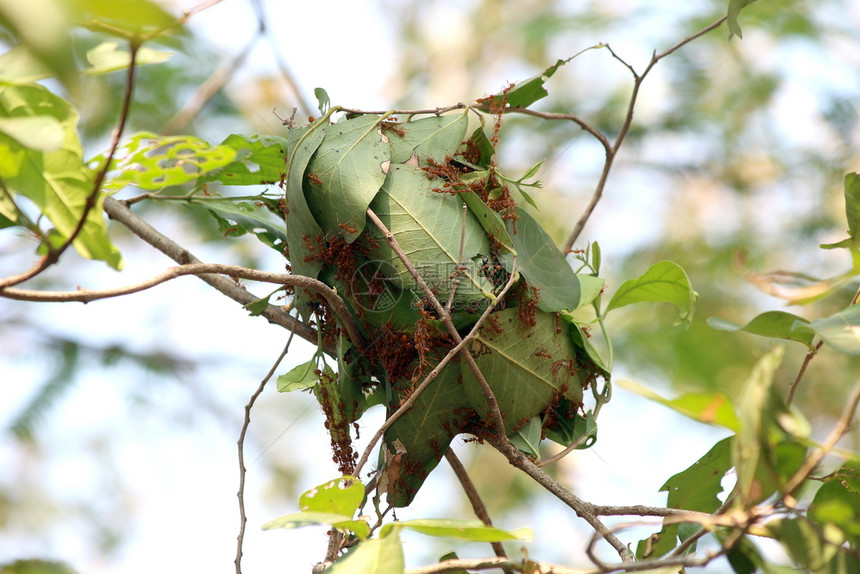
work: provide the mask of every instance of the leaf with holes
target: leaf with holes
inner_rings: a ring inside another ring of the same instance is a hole
[[[147,132],[142,132],[133,136],[120,148],[111,164],[111,171],[103,189],[107,191],[118,191],[129,184],[147,191],[155,191],[197,180],[200,176],[231,163],[236,155],[236,151],[228,147],[211,145],[203,140],[190,136],[161,136]],[[102,162],[105,157],[99,156],[94,161]]]
[[[224,185],[244,186],[248,185],[267,184],[278,182],[285,172],[285,160],[288,144],[284,138],[272,136],[246,136],[231,134],[221,143],[219,147],[235,150],[235,157],[231,162],[220,168],[202,175],[197,182],[199,188],[209,182],[216,181]]]

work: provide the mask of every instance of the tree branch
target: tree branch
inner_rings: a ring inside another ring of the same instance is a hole
[[[240,517],[240,526],[237,538],[237,552],[234,561],[236,574],[241,574],[241,561],[243,554],[243,546],[247,517],[245,513],[244,494],[245,487],[246,469],[244,461],[244,440],[250,424],[250,412],[256,401],[288,352],[295,333],[291,333],[283,350],[270,369],[261,381],[258,387],[250,397],[244,409],[244,419],[237,442],[239,471],[239,486],[237,494]]]
[[[141,239],[180,264],[201,263],[192,253],[158,231],[135,214],[121,202],[111,197],[106,197],[104,201],[104,209],[111,218],[121,223]],[[271,323],[281,326],[315,345],[318,340],[316,330],[276,306],[270,305],[260,314]],[[259,298],[228,278],[216,275],[200,275],[202,280],[223,294],[244,306],[254,303]]]
[[[476,516],[487,526],[493,526],[492,521],[484,504],[467,471],[459,459],[450,447],[445,451],[445,457],[459,481],[471,505]],[[501,542],[491,542],[491,545],[497,557],[502,558],[507,558],[507,556]]]

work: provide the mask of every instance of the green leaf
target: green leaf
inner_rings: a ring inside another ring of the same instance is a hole
[[[717,392],[687,393],[675,399],[666,399],[650,389],[638,383],[628,380],[615,380],[617,384],[627,390],[668,407],[681,414],[699,422],[718,425],[733,431],[738,431],[739,423],[731,398],[723,392]]]
[[[509,531],[503,530],[488,526],[477,520],[429,519],[418,519],[395,522],[383,525],[379,533],[383,538],[390,533],[403,529],[410,529],[430,536],[452,538],[474,542],[498,542],[512,540],[520,540],[529,541],[534,537],[531,529],[525,528]]]
[[[325,136],[321,126],[329,121],[323,118],[303,129],[294,129],[289,132],[288,145],[288,158],[286,164],[286,203],[288,210],[286,217],[288,244],[290,248],[289,259],[293,274],[317,278],[321,268],[321,264],[307,246],[309,242],[311,247],[322,238],[322,232],[307,204],[304,193],[304,174],[308,163]],[[299,288],[295,290],[297,312],[302,319],[307,319],[310,315],[311,310],[308,304],[310,296],[304,289]]]
[[[542,432],[542,427],[540,417],[533,417],[523,426],[517,430],[508,437],[512,444],[527,455],[537,457],[540,455],[540,444]]]
[[[366,210],[384,182],[390,165],[390,150],[380,124],[381,118],[374,115],[364,115],[323,127],[324,138],[307,167],[308,175],[304,188],[308,206],[322,230],[328,235],[341,234],[349,244],[360,235],[364,228],[366,220]]]
[[[639,277],[625,281],[614,294],[605,311],[604,315],[613,309],[640,302],[668,302],[674,304],[679,310],[681,320],[689,323],[692,319],[693,306],[698,296],[692,288],[686,272],[678,265],[671,261],[662,261],[655,264]]]
[[[269,184],[278,182],[285,173],[285,158],[288,145],[284,138],[271,136],[253,136],[249,137],[235,134],[231,134],[220,144],[222,148],[226,147],[236,151],[234,160],[221,168],[202,175],[198,181],[198,186],[211,181],[217,181],[225,185],[243,186],[248,185]]]
[[[8,136],[23,146],[37,151],[46,152],[56,151],[62,146],[65,136],[63,125],[53,116],[24,116],[22,117],[0,117],[0,132]]]
[[[469,209],[487,233],[489,237],[497,241],[507,249],[509,253],[514,254],[513,242],[503,221],[498,213],[494,211],[488,206],[472,191],[467,191],[458,194],[463,200]]]
[[[115,42],[104,42],[87,52],[87,60],[92,65],[81,72],[88,75],[100,75],[129,68],[131,61],[131,52],[119,49],[119,44]],[[135,66],[163,63],[173,57],[174,53],[157,50],[140,46],[135,57]]]
[[[507,226],[518,256],[517,267],[529,284],[540,289],[538,307],[544,311],[551,312],[577,309],[582,301],[580,282],[563,255],[543,228],[525,210],[517,209],[516,233],[513,232],[513,223]],[[501,254],[500,259],[509,268],[513,258],[508,254]]]
[[[541,413],[557,398],[565,396],[575,408],[582,404],[582,387],[589,373],[578,364],[573,342],[565,329],[558,329],[554,314],[539,312],[535,314],[535,327],[529,327],[520,321],[518,308],[511,308],[494,313],[495,326],[486,325],[481,328],[480,333],[469,345],[469,350],[494,393],[504,420],[505,428],[509,434],[524,421]],[[473,407],[483,419],[489,414],[480,385],[464,360],[461,364],[463,386]]]
[[[840,574],[857,574],[860,570],[860,563],[848,548],[842,547],[844,540],[837,528],[819,528],[804,517],[776,520],[767,523],[765,527],[771,536],[780,541],[788,553],[797,564],[815,573]]]
[[[331,106],[329,97],[325,89],[318,87],[314,89],[314,94],[317,99],[318,104],[318,108],[321,114],[326,114]]]
[[[742,32],[739,24],[738,23],[738,17],[742,9],[751,4],[757,0],[730,0],[727,15],[727,22],[730,32],[730,39],[732,35],[736,35],[740,38],[742,38]]]
[[[565,60],[560,59],[553,65],[544,70],[542,73],[520,82],[507,91],[491,96],[480,101],[481,104],[485,104],[487,109],[491,108],[491,103],[497,103],[505,102],[508,107],[520,107],[525,108],[548,95],[547,91],[544,87],[545,82],[562,66],[569,62],[572,58]]]
[[[357,478],[350,476],[345,476],[329,481],[306,491],[299,497],[299,507],[302,512],[322,512],[352,516],[364,500],[365,494],[364,486]]]
[[[280,392],[289,392],[310,387],[316,384],[318,380],[316,373],[318,366],[316,358],[305,363],[298,365],[285,374],[278,377],[277,382],[277,390]]]
[[[0,131],[0,177],[8,191],[28,197],[54,225],[59,236],[65,240],[77,227],[94,185],[91,174],[83,165],[81,144],[77,134],[78,114],[70,104],[39,85],[0,85],[0,118],[11,120],[13,125],[22,118],[54,118],[62,128],[63,134],[61,146],[50,151],[41,151],[24,145]],[[90,210],[84,225],[74,242],[75,249],[84,257],[101,260],[118,269],[122,267],[121,256],[109,239],[102,209],[102,194],[97,192],[95,206]]]
[[[104,186],[105,191],[117,191],[130,184],[147,191],[155,191],[171,186],[183,184],[197,179],[202,175],[231,163],[236,155],[235,150],[224,146],[215,146],[192,136],[161,136],[147,132],[141,132],[130,138],[119,150],[111,165],[112,173]],[[102,163],[105,156],[100,156],[94,160]]]
[[[52,76],[56,73],[51,67],[37,57],[27,45],[20,44],[0,55],[0,81],[12,83],[32,83]],[[0,21],[2,21],[2,14],[0,14]]]
[[[809,326],[822,338],[827,345],[839,352],[851,355],[860,355],[860,304],[855,304],[829,317],[813,320]]]
[[[452,275],[458,269],[461,247],[461,228],[463,220],[462,199],[452,195],[433,191],[434,184],[419,168],[402,164],[391,165],[387,179],[370,206],[390,231],[425,281],[432,287],[437,288],[440,298],[449,293],[453,283]],[[457,299],[483,299],[492,286],[479,273],[473,258],[479,254],[490,254],[490,249],[486,234],[473,214],[469,211],[465,220],[466,229],[462,246],[463,262],[466,266],[457,289]],[[386,263],[396,270],[397,275],[392,278],[397,286],[420,293],[420,289],[407,269],[381,236],[380,232],[374,229],[373,233],[380,246],[370,254],[373,258]]]
[[[439,463],[454,436],[460,433],[461,413],[470,406],[459,377],[461,371],[455,362],[446,366],[437,377],[418,397],[413,407],[408,410],[387,429],[384,435],[386,447],[393,456],[402,451],[397,467],[387,472],[389,483],[387,491],[389,503],[398,508],[409,505],[426,478]],[[414,385],[408,378],[393,383],[392,392],[397,396],[405,395]]]
[[[262,527],[263,531],[279,528],[293,529],[307,526],[330,525],[343,532],[352,532],[362,539],[370,535],[370,528],[365,520],[354,520],[352,516],[321,512],[299,512],[285,515],[267,522]]]
[[[832,524],[839,528],[850,542],[856,546],[860,543],[860,461],[846,461],[835,471],[826,477],[826,481],[816,493],[808,512],[809,518],[823,525]]]
[[[810,326],[810,322],[803,318],[786,312],[778,311],[768,311],[757,316],[743,327],[719,318],[711,317],[707,321],[712,328],[728,331],[741,331],[765,337],[786,339],[801,342],[809,348],[813,348],[812,342],[816,332]]]
[[[707,453],[685,470],[670,477],[658,491],[667,493],[667,507],[709,513],[713,512],[722,505],[717,495],[723,491],[721,481],[732,466],[731,454],[732,436],[716,443]],[[679,524],[667,524],[657,533],[646,539],[639,542],[636,554],[637,558],[656,558],[664,555],[676,546],[679,532]]]
[[[853,241],[856,248],[860,242],[860,174],[854,173],[850,173],[845,176],[844,187],[845,205],[849,236]]]
[[[597,439],[597,424],[590,412],[586,417],[576,412],[572,417],[569,416],[572,410],[571,405],[561,405],[567,408],[552,408],[552,421],[544,429],[546,438],[566,447],[575,442],[581,442],[577,449],[587,449],[594,445]],[[562,399],[563,404],[568,399]]]
[[[69,0],[68,5],[73,18],[81,20],[84,26],[109,34],[125,38],[156,30],[179,29],[177,18],[168,13],[156,3],[148,0]]]
[[[395,126],[403,135],[398,134],[393,129],[385,132],[390,142],[391,154],[391,160],[392,164],[405,163],[420,166],[428,165],[428,160],[432,160],[438,163],[442,163],[455,153],[463,141],[468,125],[467,109],[461,113],[427,117],[419,120],[402,123]]]
[[[282,254],[286,245],[287,233],[283,225],[283,221],[276,220],[269,210],[256,204],[247,202],[209,201],[202,199],[191,198],[188,203],[205,207],[210,214],[219,222],[221,231],[234,237],[249,233],[257,237],[260,242]]]
[[[601,293],[605,285],[605,280],[596,276],[585,274],[578,274],[577,277],[580,287],[580,299],[577,308],[580,308],[593,302]]]
[[[249,312],[249,316],[258,316],[262,314],[267,308],[269,304],[270,295],[259,299],[249,304],[245,305],[245,307]]]
[[[332,565],[325,573],[329,574],[403,574],[405,567],[402,545],[397,530],[385,534],[381,533],[381,538],[362,541]]]

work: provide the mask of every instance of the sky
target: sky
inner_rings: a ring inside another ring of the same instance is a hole
[[[54,332],[83,337],[91,345],[107,345],[120,339],[139,349],[181,349],[183,354],[205,362],[199,371],[182,376],[179,386],[126,368],[88,369],[86,378],[64,398],[41,429],[39,453],[18,445],[7,435],[0,436],[0,482],[43,484],[50,496],[85,514],[88,505],[111,516],[110,528],[123,538],[115,552],[104,556],[91,542],[99,536],[85,519],[64,520],[62,507],[11,526],[21,534],[0,538],[0,561],[35,555],[65,560],[81,572],[143,574],[154,570],[232,572],[238,526],[236,442],[244,404],[286,342],[284,330],[247,317],[245,311],[190,277],[129,298],[83,305],[0,305],[0,309],[51,325]],[[323,527],[262,532],[259,527],[272,518],[295,511],[298,492],[338,476],[330,461],[318,407],[307,394],[278,395],[270,383],[253,415],[248,447],[247,512],[249,520],[243,559],[244,572],[306,571],[323,556],[326,540]],[[381,2],[361,0],[320,3],[267,1],[265,5],[277,43],[306,94],[319,85],[326,88],[333,101],[367,109],[386,108],[396,45]],[[619,390],[601,414],[601,428],[624,430],[602,432],[594,449],[574,453],[557,466],[560,477],[581,498],[599,504],[665,504],[665,495],[657,492],[667,477],[691,464],[725,433],[710,427],[685,425],[680,416],[631,394]],[[537,508],[519,509],[499,521],[500,528],[532,527],[536,541],[525,546],[533,558],[585,566],[582,549],[589,530],[558,504],[542,498]],[[53,368],[39,357],[31,335],[24,333],[16,345],[14,338],[0,369],[0,421],[8,421],[33,392],[29,382],[42,380]],[[253,15],[242,1],[227,0],[193,18],[190,27],[231,54],[257,29]],[[441,464],[410,509],[397,512],[399,518],[444,517],[460,511],[463,503],[448,470]],[[170,263],[161,255],[128,247],[126,270],[121,278],[95,264],[86,264],[81,273],[90,285],[129,283],[157,272]],[[445,552],[415,534],[404,536],[410,567],[429,562]],[[277,492],[279,482],[266,464],[267,460],[288,461],[301,470],[297,492]],[[466,460],[479,455],[481,464],[500,464],[487,453],[457,438],[454,449]],[[632,204],[620,227],[640,235],[644,204]],[[251,55],[252,69],[271,70],[273,65],[269,49],[261,46]],[[311,347],[299,341],[278,372],[304,361]],[[451,544],[464,557],[490,555],[487,546]],[[201,400],[231,407],[224,413],[195,416]],[[361,420],[364,441],[381,419],[378,411]],[[14,268],[19,259],[0,258],[0,276]],[[281,262],[269,257],[262,263],[278,270]],[[652,524],[636,531],[648,534],[660,528]],[[641,537],[625,532],[623,539],[634,543]],[[57,273],[82,263],[74,258]],[[618,378],[637,377],[621,368]],[[668,435],[673,437],[671,450],[664,447]],[[130,410],[128,396],[139,396]],[[637,4],[620,2],[618,10]],[[606,211],[618,205],[609,198]],[[632,50],[637,39],[625,38]]]

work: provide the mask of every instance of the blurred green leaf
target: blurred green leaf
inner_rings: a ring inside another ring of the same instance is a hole
[[[833,527],[819,528],[804,517],[773,520],[766,525],[769,534],[781,542],[787,552],[797,564],[817,574],[860,574],[860,564],[852,550],[842,546],[844,539],[838,529]]]
[[[326,114],[330,108],[330,99],[325,89],[318,87],[314,89],[314,94],[317,99],[318,104],[318,108],[321,114]]]
[[[736,35],[740,38],[742,38],[742,32],[738,21],[738,17],[742,9],[756,1],[757,0],[730,0],[728,8],[727,18],[727,22],[730,32],[730,39],[732,35]]]
[[[850,173],[845,176],[844,187],[845,207],[849,236],[854,242],[856,249],[860,241],[860,174],[856,173]]]
[[[67,565],[61,562],[36,559],[28,559],[26,560],[17,560],[13,562],[5,564],[0,564],[0,574],[75,574],[76,571]]]
[[[649,268],[644,274],[637,278],[628,280],[621,285],[613,296],[604,312],[604,316],[614,309],[638,302],[668,302],[674,304],[679,310],[681,320],[689,323],[692,319],[693,306],[698,296],[692,288],[686,272],[677,264],[671,261],[661,261]]]
[[[371,529],[365,520],[354,520],[351,515],[343,515],[332,513],[308,511],[288,514],[272,520],[261,526],[264,531],[278,528],[293,529],[307,526],[328,525],[345,532],[352,532],[362,539],[368,537]]]
[[[380,538],[362,541],[334,563],[325,573],[329,574],[404,574],[404,556],[402,546],[397,529],[390,532],[381,532]]]
[[[809,518],[823,525],[832,524],[840,528],[848,540],[855,546],[860,545],[860,461],[846,461],[835,471],[825,478],[826,482],[819,489],[809,507],[808,514]]]
[[[675,399],[665,399],[652,390],[636,382],[624,379],[615,381],[619,386],[634,393],[664,405],[681,414],[699,422],[718,425],[733,431],[738,431],[739,424],[731,398],[723,392],[705,393],[687,393]]]
[[[0,81],[12,83],[30,83],[53,76],[55,72],[51,67],[41,60],[24,44],[20,44],[0,55]]]
[[[256,203],[221,201],[208,201],[199,197],[189,199],[188,204],[203,206],[219,223],[219,228],[221,232],[232,237],[240,236],[247,233],[253,234],[260,242],[283,255],[286,246],[287,234],[282,221],[275,218],[269,209]]]
[[[25,116],[21,117],[0,117],[0,132],[8,136],[23,146],[39,152],[50,152],[58,150],[62,145],[65,138],[65,132],[62,124],[57,118],[50,116]]]
[[[20,71],[15,73],[6,71],[1,76],[15,75],[20,82],[25,80],[33,81],[56,74],[67,85],[72,84],[76,76],[76,71],[72,46],[69,34],[69,16],[67,4],[58,0],[30,0],[23,2],[16,0],[0,0],[0,27],[10,31],[20,42],[20,54],[26,51],[25,59],[14,62]],[[40,63],[35,69],[29,71],[23,66],[31,58]],[[4,59],[4,64],[10,61]]]
[[[120,37],[131,39],[145,33],[149,34],[163,30],[180,29],[179,25],[181,21],[169,13],[157,3],[149,0],[68,0],[69,12],[72,18],[86,28]]]
[[[202,175],[198,181],[198,186],[204,185],[208,182],[217,181],[224,185],[243,186],[248,185],[271,184],[279,181],[285,173],[287,142],[284,138],[272,136],[246,136],[235,134],[231,134],[218,146],[232,149],[236,151],[234,160],[220,168]]]
[[[99,75],[121,70],[128,68],[131,63],[131,51],[119,49],[119,44],[115,42],[104,42],[87,52],[87,60],[92,66],[81,71],[88,75]],[[156,50],[145,47],[139,48],[135,57],[135,66],[161,63],[170,59],[175,53]]]
[[[4,133],[0,133],[0,179],[12,194],[20,194],[32,200],[56,228],[57,232],[65,241],[77,227],[88,199],[93,192],[92,174],[83,166],[82,149],[77,132],[78,114],[74,107],[42,86],[33,84],[7,85],[0,84],[0,117],[24,139],[29,138],[20,134],[21,121],[39,123],[49,134],[54,132],[57,125],[61,126],[63,137],[59,148],[45,151],[29,148]],[[108,237],[105,219],[101,209],[102,195],[96,191],[96,201],[74,243],[75,249],[84,257],[104,261],[116,269],[122,268],[121,256]],[[55,123],[43,118],[53,118]]]
[[[829,317],[814,320],[809,324],[828,346],[839,352],[851,355],[860,355],[860,304],[855,304]]]
[[[800,342],[812,349],[812,342],[816,331],[810,327],[810,321],[787,312],[777,311],[768,311],[757,316],[744,326],[740,326],[723,319],[712,317],[707,320],[708,324],[715,329],[729,331],[741,331],[765,337],[786,339]]]
[[[513,540],[522,540],[529,541],[534,537],[531,529],[525,528],[510,531],[502,530],[486,525],[477,520],[429,519],[415,519],[384,524],[379,532],[383,538],[390,533],[403,529],[410,529],[430,536],[452,538],[475,542],[491,542]]]

